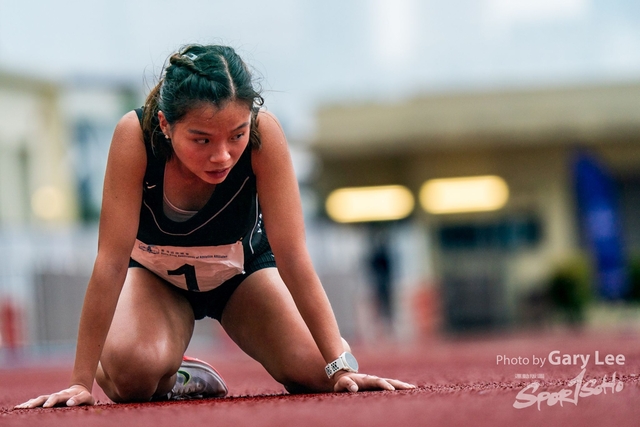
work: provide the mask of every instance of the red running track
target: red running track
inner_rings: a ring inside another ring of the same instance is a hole
[[[224,355],[203,351],[193,355],[212,362],[225,378],[230,388],[230,397],[210,400],[138,404],[111,404],[96,386],[95,391],[100,403],[94,407],[12,410],[13,405],[39,394],[66,387],[71,367],[28,367],[0,370],[0,426],[118,426],[122,427],[199,426],[303,426],[308,427],[342,425],[355,426],[580,426],[640,426],[640,332],[610,333],[544,333],[495,337],[432,340],[397,348],[387,345],[353,347],[365,372],[382,376],[395,377],[419,385],[416,391],[372,392],[341,394],[287,395],[281,386],[271,379],[258,364],[236,351],[225,351]],[[521,377],[535,376],[541,387],[530,398],[548,396],[552,401],[558,392],[574,393],[575,387],[567,383],[581,372],[581,359],[577,364],[532,366],[532,356],[547,358],[555,350],[568,355],[589,355],[585,378],[595,380],[591,391],[578,398],[577,403],[558,402],[549,407],[548,399],[541,402],[539,411],[536,405],[518,409],[513,407],[517,394],[534,380]],[[497,362],[497,356],[520,359],[529,358],[529,365],[505,365]],[[617,389],[613,386],[605,388],[606,393],[594,394],[605,376],[608,383],[615,371]],[[614,364],[595,365],[595,351],[603,363],[607,354],[614,355]],[[624,364],[615,364],[615,355],[624,355]]]

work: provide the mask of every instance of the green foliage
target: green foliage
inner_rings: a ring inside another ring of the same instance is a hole
[[[565,315],[568,322],[574,324],[582,323],[585,319],[586,308],[593,298],[592,283],[592,275],[590,265],[588,259],[583,256],[575,256],[565,261],[558,265],[551,277],[549,285],[549,296],[555,307],[557,308]]]
[[[629,263],[629,291],[627,295],[627,300],[634,302],[640,302],[640,255],[635,255],[637,256],[632,257]]]

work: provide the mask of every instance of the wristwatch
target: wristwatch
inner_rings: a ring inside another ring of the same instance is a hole
[[[352,354],[348,352],[344,352],[335,360],[327,365],[325,368],[326,373],[329,378],[332,378],[335,373],[341,370],[344,370],[350,372],[358,373],[358,362]]]

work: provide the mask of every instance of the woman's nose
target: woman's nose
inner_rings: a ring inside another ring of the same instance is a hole
[[[227,162],[230,158],[231,157],[229,151],[225,148],[227,147],[223,147],[216,149],[210,154],[209,161],[212,163],[223,163]]]

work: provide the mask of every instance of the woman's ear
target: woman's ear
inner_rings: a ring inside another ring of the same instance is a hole
[[[158,111],[158,113],[159,125],[161,129],[165,136],[169,136],[170,127],[163,112],[162,111]]]

